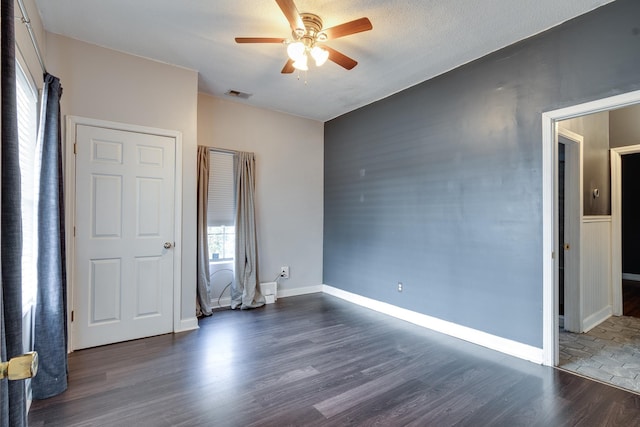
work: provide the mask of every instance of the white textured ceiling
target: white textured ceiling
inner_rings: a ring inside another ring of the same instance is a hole
[[[409,87],[605,4],[613,0],[295,0],[299,12],[310,12],[322,16],[325,28],[365,16],[373,23],[373,30],[331,41],[326,44],[359,61],[351,72],[329,61],[321,69],[311,65],[308,73],[282,75],[280,71],[286,60],[285,47],[277,44],[235,44],[234,37],[290,37],[289,24],[274,0],[35,0],[46,30],[90,43],[199,71],[199,91],[222,97],[229,88],[253,95],[243,103],[325,121]]]

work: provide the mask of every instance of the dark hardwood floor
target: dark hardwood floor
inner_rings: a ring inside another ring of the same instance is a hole
[[[166,335],[75,352],[69,356],[69,389],[60,396],[33,403],[29,418],[30,426],[340,426],[344,425],[417,426],[640,426],[640,396],[559,370],[534,364],[430,331],[351,304],[327,295],[315,294],[277,300],[276,304],[252,311],[220,311],[201,321],[199,330],[173,335]]]
[[[623,314],[626,316],[640,317],[640,282],[637,281],[623,280]]]

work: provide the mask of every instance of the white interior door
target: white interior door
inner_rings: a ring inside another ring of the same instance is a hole
[[[583,214],[582,187],[582,150],[583,136],[559,127],[557,131],[557,142],[565,146],[565,186],[564,209],[564,242],[558,242],[558,253],[564,252],[564,329],[573,332],[582,332],[582,299],[581,276],[581,227]]]
[[[173,324],[174,237],[175,139],[168,137],[78,124],[76,129],[75,271],[74,290],[73,348],[78,349],[171,332]]]

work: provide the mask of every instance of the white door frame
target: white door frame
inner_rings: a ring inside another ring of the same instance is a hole
[[[88,118],[68,115],[66,119],[65,156],[65,182],[64,186],[65,196],[65,213],[66,265],[68,289],[67,290],[67,323],[71,326],[71,315],[74,299],[73,292],[76,286],[75,277],[75,241],[74,237],[76,192],[75,183],[76,175],[74,147],[76,140],[76,126],[81,125],[162,136],[175,139],[175,151],[174,232],[175,245],[173,249],[174,253],[173,302],[173,332],[181,330],[181,288],[182,206],[182,133],[178,131],[155,128]],[[73,349],[73,334],[68,333],[68,350]]]
[[[583,136],[557,126],[557,143],[565,144],[565,228],[564,242],[558,242],[556,248],[558,248],[565,243],[569,243],[570,247],[565,253],[565,278],[564,299],[565,303],[564,318],[564,328],[574,332],[582,332],[582,319],[583,295],[581,283],[581,245],[583,210]],[[555,208],[554,232],[557,237],[559,228],[558,207]],[[558,278],[554,276],[554,289],[558,289],[559,285]],[[554,200],[558,200],[557,181],[556,184],[556,195]],[[554,274],[558,274],[559,268],[554,268]],[[556,171],[554,177],[558,176]],[[559,295],[557,290],[555,295]]]
[[[612,303],[612,310],[614,315],[619,316],[623,315],[622,272],[622,185],[622,155],[640,153],[640,145],[634,145],[632,146],[618,147],[610,149],[611,173],[611,218],[612,254],[611,263]]]
[[[554,367],[558,361],[558,317],[556,311],[555,271],[558,267],[554,252],[557,242],[557,238],[555,234],[556,220],[554,213],[556,211],[555,202],[557,183],[555,177],[555,170],[557,162],[557,144],[555,138],[555,122],[588,114],[600,112],[640,103],[640,90],[573,106],[542,113],[542,191],[543,237],[542,251],[543,275],[543,364]]]

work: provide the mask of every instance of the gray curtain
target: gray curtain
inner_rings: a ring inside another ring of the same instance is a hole
[[[33,399],[44,399],[61,393],[67,389],[67,346],[66,323],[66,281],[65,258],[63,184],[62,177],[62,149],[60,127],[60,99],[62,92],[59,79],[47,73],[44,77],[40,130],[38,136],[38,149],[40,156],[38,219],[37,230],[38,237],[37,282],[37,296],[34,331],[34,349],[39,355],[39,372],[32,382]]]
[[[197,216],[197,298],[197,315],[212,315],[212,308],[210,302],[210,284],[209,263],[208,244],[207,221],[208,192],[209,180],[209,148],[204,146],[198,146],[197,157],[197,207],[198,211]]]
[[[231,297],[231,308],[251,309],[265,305],[265,299],[259,291],[258,282],[257,240],[254,199],[255,191],[255,157],[253,153],[239,152],[234,155],[234,167],[236,194],[236,219],[235,224],[236,230],[235,267],[236,280],[232,286]]]
[[[22,229],[18,131],[17,126],[16,83],[15,57],[14,0],[2,0],[0,22],[1,30],[1,81],[0,85],[1,95],[1,168],[0,177],[1,181],[0,212],[0,290],[0,343],[2,362],[23,353],[22,338]],[[20,427],[26,425],[26,402],[24,381],[9,381],[5,379],[0,381],[0,425],[4,427]]]

